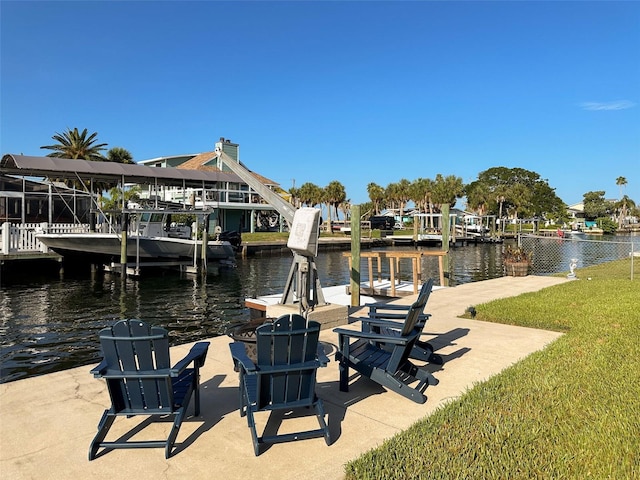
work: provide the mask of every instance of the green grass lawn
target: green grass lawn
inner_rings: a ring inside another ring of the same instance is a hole
[[[491,379],[475,386],[461,397],[346,466],[346,479],[533,479],[629,479],[640,478],[640,261],[635,261],[634,281],[630,281],[630,260],[576,270],[579,280],[518,296],[475,306],[479,320],[560,331],[565,334],[546,348],[529,356]]]

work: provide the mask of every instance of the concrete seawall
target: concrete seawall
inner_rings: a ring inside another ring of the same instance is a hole
[[[165,460],[163,449],[110,450],[90,463],[86,457],[102,413],[110,404],[104,380],[95,380],[89,373],[91,365],[0,385],[0,474],[7,479],[162,478],[179,479],[315,479],[330,480],[343,478],[344,464],[396,434],[471,388],[557,339],[560,333],[458,318],[468,306],[553,286],[568,281],[564,278],[529,276],[520,278],[508,277],[439,289],[433,292],[425,309],[433,315],[426,326],[427,338],[444,358],[446,364],[426,366],[440,382],[426,389],[427,403],[416,404],[365,379],[353,375],[348,393],[338,391],[338,366],[334,359],[337,337],[330,329],[321,331],[321,339],[331,360],[327,367],[319,369],[316,391],[325,404],[333,444],[327,446],[321,438],[274,445],[255,458],[246,421],[238,412],[238,381],[228,349],[229,337],[212,338],[206,363],[201,372],[201,416],[186,419],[180,431],[174,456]],[[144,418],[119,419],[113,429],[114,436],[126,435],[133,429],[137,438],[147,434],[158,437],[172,424],[157,422],[148,425]],[[268,423],[269,428],[300,430],[317,427],[315,416],[307,416]],[[188,351],[190,345],[180,345],[170,351],[175,363]],[[258,429],[266,427],[268,415],[260,415]],[[408,304],[416,298],[412,296],[400,299],[397,303]]]

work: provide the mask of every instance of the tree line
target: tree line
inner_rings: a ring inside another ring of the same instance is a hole
[[[398,210],[401,219],[411,203],[422,213],[440,213],[443,205],[454,206],[460,198],[466,197],[466,208],[480,215],[492,215],[498,218],[544,218],[558,224],[568,220],[567,206],[557,195],[546,179],[542,179],[538,173],[521,168],[494,167],[479,173],[477,180],[465,185],[460,177],[437,174],[434,179],[420,177],[412,181],[404,179],[382,186],[372,182],[367,185],[369,201],[360,206],[364,218],[379,214],[386,209]],[[46,156],[52,157],[116,162],[134,164],[133,157],[129,151],[121,147],[113,147],[104,154],[107,144],[97,142],[97,131],[89,135],[87,129],[80,131],[75,127],[62,133],[57,133],[52,137],[57,143],[40,148],[53,151]],[[343,185],[335,179],[323,188],[310,182],[289,189],[290,200],[296,207],[326,205],[329,223],[342,212],[344,218],[350,218],[350,200]],[[584,194],[584,213],[587,220],[617,217],[619,228],[629,216],[640,217],[640,212],[635,202],[622,192],[628,181],[622,176],[615,180],[620,189],[620,200],[613,202],[604,199],[604,191],[588,192]],[[97,184],[93,187],[98,193],[110,189],[113,185]]]

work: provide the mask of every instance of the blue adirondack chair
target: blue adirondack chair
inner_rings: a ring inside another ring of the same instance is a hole
[[[360,318],[363,331],[398,336],[411,306],[379,302],[375,303],[367,304],[369,311],[368,317]],[[422,361],[440,365],[444,363],[443,358],[439,355],[435,354],[433,346],[428,342],[417,339],[410,354],[411,358]],[[431,315],[424,311],[430,295],[432,291],[434,281],[431,277],[427,282],[423,283],[416,302],[421,305],[423,309],[418,318],[417,326],[421,328],[421,332]],[[387,345],[387,349],[393,348],[393,345]]]
[[[340,390],[347,392],[349,388],[349,368],[353,368],[361,375],[417,403],[427,402],[424,392],[428,385],[434,385],[438,382],[429,371],[419,368],[411,362],[410,357],[425,324],[420,322],[420,317],[426,301],[424,296],[411,305],[406,313],[404,322],[399,325],[395,322],[393,328],[389,327],[389,321],[370,319],[369,323],[374,324],[381,322],[393,331],[381,332],[378,324],[378,332],[365,328],[360,331],[339,328],[332,330],[339,335],[336,356],[339,362]]]
[[[260,445],[266,443],[278,443],[324,436],[326,444],[330,445],[330,437],[322,402],[315,394],[317,368],[326,366],[329,361],[318,341],[320,326],[318,322],[308,321],[299,314],[282,315],[272,323],[265,323],[256,329],[256,339],[257,359],[255,363],[247,356],[244,343],[234,342],[230,344],[231,355],[239,371],[240,414],[247,417],[247,421],[251,431],[255,455],[260,455]],[[319,429],[295,433],[267,435],[258,436],[253,413],[261,411],[291,410],[304,407],[313,407],[320,426]]]
[[[100,448],[112,449],[117,448],[165,448],[165,457],[169,458],[193,392],[195,392],[194,402],[195,416],[199,415],[200,404],[199,393],[199,369],[204,365],[209,342],[198,342],[191,349],[189,353],[172,368],[170,362],[168,333],[166,329],[159,327],[151,327],[141,320],[130,319],[119,321],[111,327],[100,331],[99,336],[103,354],[103,361],[91,371],[95,378],[105,378],[111,400],[111,407],[105,410],[98,426],[98,432],[91,443],[89,451],[89,460],[94,460]],[[154,415],[174,417],[173,426],[167,439],[154,441],[134,441],[118,440],[109,442],[104,441],[117,416],[131,417],[136,415]]]

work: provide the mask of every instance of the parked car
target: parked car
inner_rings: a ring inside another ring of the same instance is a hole
[[[395,222],[394,218],[389,216],[371,216],[369,219],[371,225],[371,229],[389,230],[393,230]]]

